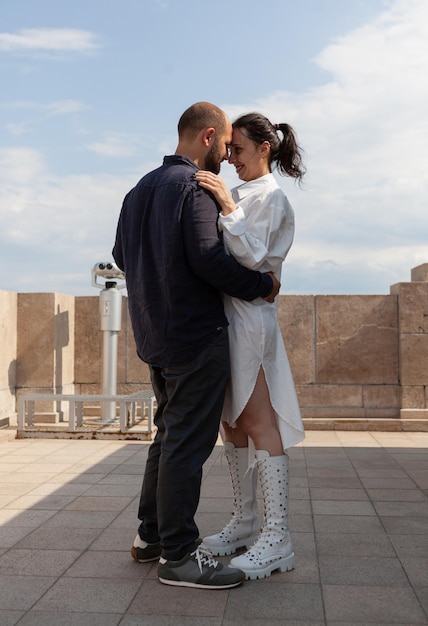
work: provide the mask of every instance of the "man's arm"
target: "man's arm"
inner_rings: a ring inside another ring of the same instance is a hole
[[[188,262],[194,272],[204,280],[228,295],[250,301],[260,296],[272,303],[280,288],[279,282],[274,276],[247,269],[226,253],[217,228],[218,208],[212,196],[200,187],[195,187],[188,195],[183,205],[182,214],[183,238]]]

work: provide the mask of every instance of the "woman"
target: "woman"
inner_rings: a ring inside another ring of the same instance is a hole
[[[234,493],[234,512],[231,520],[222,531],[203,540],[215,555],[228,555],[243,547],[251,549],[231,560],[231,565],[242,570],[249,579],[265,578],[275,570],[288,571],[294,567],[294,555],[287,522],[288,484],[288,458],[286,450],[304,439],[304,431],[293,380],[277,317],[277,303],[269,303],[262,299],[249,302],[224,295],[225,312],[230,322],[229,333],[231,356],[231,381],[227,393],[222,416],[223,437]],[[285,195],[278,185],[271,170],[276,166],[281,174],[291,176],[300,182],[304,174],[301,155],[293,129],[287,124],[274,125],[265,117],[257,113],[250,113],[234,121],[229,160],[244,183],[229,193],[221,178],[207,171],[199,171],[195,176],[199,184],[213,193],[221,207],[219,223],[227,250],[245,266],[265,272],[272,272],[280,279],[282,264],[292,244],[294,233],[294,213]],[[258,520],[254,464],[259,475],[264,507],[263,523],[261,531]],[[249,460],[255,453],[256,459],[253,465]]]

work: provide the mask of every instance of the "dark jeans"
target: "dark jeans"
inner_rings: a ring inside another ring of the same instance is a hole
[[[193,361],[181,366],[161,368],[150,366],[151,378],[158,405],[154,420],[158,431],[149,450],[142,487],[138,517],[141,521],[139,532],[141,538],[149,543],[161,542],[163,558],[176,561],[196,548],[199,532],[194,517],[199,503],[202,474],[202,467],[214,448],[217,439],[226,386],[230,375],[229,350],[227,328],[223,328]]]

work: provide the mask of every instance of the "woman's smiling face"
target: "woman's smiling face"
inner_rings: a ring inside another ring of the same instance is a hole
[[[229,149],[230,150],[229,163],[235,166],[236,171],[240,179],[246,182],[256,179],[270,172],[268,164],[269,146],[268,141],[261,145],[257,145],[242,132],[240,128],[234,128],[233,133],[232,142]]]

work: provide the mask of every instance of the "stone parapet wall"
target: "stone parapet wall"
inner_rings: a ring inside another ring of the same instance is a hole
[[[283,295],[279,296],[278,315],[295,381],[303,416],[307,419],[428,419],[428,263],[412,269],[411,282],[393,284],[388,295]],[[77,297],[56,293],[15,293],[0,291],[0,364],[0,425],[16,423],[16,401],[21,393],[101,393],[103,333],[100,328],[99,295]],[[150,386],[149,368],[137,358],[126,300],[122,297],[122,326],[118,340],[118,360],[117,393],[131,393]],[[53,403],[45,403],[44,412],[56,412]]]

